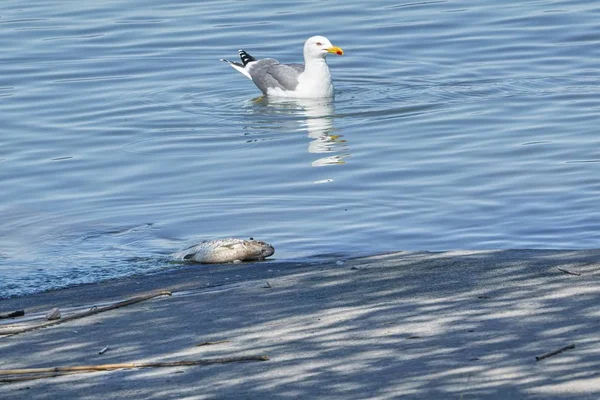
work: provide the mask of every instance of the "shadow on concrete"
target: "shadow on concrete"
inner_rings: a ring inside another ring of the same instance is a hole
[[[28,382],[0,384],[0,397],[19,399],[225,398],[308,398],[545,399],[600,399],[600,352],[599,251],[506,251],[430,253],[397,253],[347,261],[342,265],[265,262],[253,264],[181,268],[175,272],[81,287],[19,299],[0,300],[0,311],[9,311],[23,304],[33,310],[119,299],[165,287],[177,291],[173,297],[157,299],[77,321],[0,340],[2,368],[40,367],[187,359],[267,353],[272,359],[266,362],[176,368],[124,370],[82,374]],[[575,343],[576,348],[538,362],[535,356]],[[231,340],[218,345],[197,347],[198,343],[216,340]],[[561,272],[557,267],[582,274],[578,276]],[[111,347],[104,355],[97,354],[104,346]]]

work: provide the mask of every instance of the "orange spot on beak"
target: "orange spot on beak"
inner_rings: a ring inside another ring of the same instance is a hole
[[[334,53],[338,55],[343,55],[344,53],[342,49],[338,47],[334,46],[331,47],[326,50],[330,53]]]

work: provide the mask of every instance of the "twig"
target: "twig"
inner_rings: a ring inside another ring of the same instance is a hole
[[[264,288],[272,288],[272,286],[267,280],[265,286],[261,287]]]
[[[581,276],[581,273],[571,271],[558,267],[557,268],[558,270],[562,272],[570,275]]]
[[[73,372],[49,373],[38,374],[26,376],[17,376],[5,378],[0,378],[0,383],[9,383],[14,382],[27,381],[41,379],[56,377],[71,375],[78,374],[87,373],[87,371],[75,371]]]
[[[20,317],[25,315],[25,311],[23,310],[19,310],[5,314],[0,314],[0,319],[6,319]]]
[[[108,349],[109,351],[109,347],[107,346],[106,346],[97,353],[100,355],[104,354]]]
[[[39,379],[41,374],[44,378],[49,377],[53,377],[80,372],[89,372],[108,371],[120,369],[153,368],[187,366],[204,365],[219,364],[252,361],[266,361],[270,359],[267,355],[254,355],[250,356],[245,356],[221,358],[216,358],[162,362],[136,363],[103,364],[99,365],[36,368],[0,370],[0,376],[9,376],[8,378],[0,379],[0,382],[11,382],[18,380]],[[32,375],[28,377],[17,376],[13,378],[9,375]]]
[[[109,305],[102,307],[95,307],[87,311],[64,317],[60,319],[37,325],[23,328],[14,328],[0,329],[0,335],[14,335],[38,329],[60,324],[69,321],[86,317],[107,311],[119,308],[161,296],[171,296],[172,294],[170,291],[164,290],[158,292],[136,297]]]
[[[573,349],[575,348],[575,344],[572,344],[565,346],[557,350],[544,354],[540,356],[536,356],[536,361],[539,361],[544,359],[558,354],[563,352],[564,351],[568,350]]]
[[[221,340],[219,341],[206,341],[198,344],[195,346],[201,346],[214,345],[218,344],[232,342],[229,340]]]

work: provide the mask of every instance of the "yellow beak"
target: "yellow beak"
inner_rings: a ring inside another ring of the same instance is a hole
[[[330,53],[334,53],[338,55],[343,55],[344,53],[342,49],[338,47],[334,46],[331,47],[326,50]]]

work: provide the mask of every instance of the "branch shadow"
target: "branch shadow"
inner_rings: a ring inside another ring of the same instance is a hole
[[[14,399],[49,398],[146,398],[365,398],[554,399],[588,399],[600,397],[600,305],[598,301],[599,251],[559,251],[509,250],[501,251],[426,253],[396,253],[336,263],[263,263],[192,268],[184,268],[170,275],[165,273],[111,285],[89,285],[71,292],[71,300],[137,293],[165,287],[176,291],[173,297],[154,300],[54,327],[0,340],[3,368],[40,367],[171,360],[267,353],[272,359],[266,362],[158,369],[141,369],[83,374],[1,385],[0,391]],[[573,343],[576,348],[537,362],[535,357]],[[52,292],[28,301],[39,306],[52,299]],[[68,291],[61,291],[52,305],[69,300]],[[1,309],[15,307],[18,298],[0,302]],[[230,340],[213,346],[196,346],[203,341]],[[563,273],[557,267],[582,274],[578,276]],[[110,349],[101,356],[97,352],[106,345]]]

